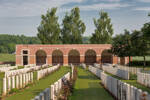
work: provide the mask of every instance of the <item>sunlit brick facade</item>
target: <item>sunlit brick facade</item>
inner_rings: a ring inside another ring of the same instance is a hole
[[[71,63],[75,64],[84,63],[90,64],[97,63],[111,63],[116,64],[121,62],[123,63],[127,63],[128,61],[128,59],[127,58],[123,59],[123,61],[120,61],[121,59],[118,57],[111,54],[106,51],[111,48],[111,45],[109,44],[70,44],[66,45],[16,45],[16,65],[23,65],[30,64],[34,65],[43,64],[47,64],[51,65],[61,63],[59,64],[66,65],[67,65]]]

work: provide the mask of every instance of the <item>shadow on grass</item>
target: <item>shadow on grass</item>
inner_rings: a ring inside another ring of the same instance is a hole
[[[75,89],[74,90],[73,95],[68,99],[71,100],[114,100],[111,95],[110,95],[101,87],[99,86],[101,85],[96,82],[94,83],[89,82],[88,85],[89,83],[89,88]]]
[[[37,89],[33,91],[32,94],[35,95],[40,95],[38,94],[44,90],[42,89]]]
[[[80,75],[77,77],[80,79],[84,79],[93,80],[97,80],[97,78],[94,78],[90,76]]]

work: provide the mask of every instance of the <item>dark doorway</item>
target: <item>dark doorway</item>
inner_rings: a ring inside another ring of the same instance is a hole
[[[23,56],[23,65],[28,65],[28,56]]]
[[[39,49],[36,53],[36,65],[41,65],[46,64],[46,60],[47,56],[45,52],[46,51],[40,50]]]
[[[80,53],[76,50],[71,50],[68,55],[68,63],[71,64],[76,65],[80,64]]]
[[[91,65],[95,63],[96,63],[96,52],[93,50],[87,50],[85,54],[85,62],[87,65]]]
[[[63,55],[62,51],[58,50],[54,50],[56,51],[53,51],[52,56],[52,65],[57,65],[58,64],[63,65]]]
[[[104,63],[112,63],[112,56],[111,52],[110,54],[108,50],[104,50],[101,55],[101,62]]]

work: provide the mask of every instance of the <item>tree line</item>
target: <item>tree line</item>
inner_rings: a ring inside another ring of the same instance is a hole
[[[62,24],[60,25],[58,22],[58,16],[56,16],[56,14],[57,8],[53,8],[50,10],[48,10],[46,14],[41,16],[41,22],[38,28],[37,27],[38,32],[37,37],[41,40],[42,44],[82,44],[83,42],[83,35],[86,29],[86,27],[83,21],[81,20],[80,15],[80,10],[78,7],[74,7],[70,12],[67,12],[62,20]],[[91,37],[90,38],[88,43],[97,44],[101,44],[110,43],[112,42],[113,28],[111,22],[111,18],[109,18],[108,13],[103,11],[102,10],[99,14],[100,17],[97,19],[94,18],[93,21],[95,26],[95,30]]]
[[[0,53],[7,53],[12,54],[10,53],[15,53],[16,44],[41,44],[41,43],[40,39],[35,36],[31,37],[32,36],[17,35],[2,34],[0,34]],[[88,37],[83,37],[83,43],[87,43],[85,44],[89,43],[89,37],[87,36]]]
[[[36,37],[29,37],[22,35],[14,35],[4,34],[0,34],[0,53],[14,53],[15,51],[16,44],[40,44],[41,43],[40,39],[39,39]]]
[[[122,34],[117,35],[113,38],[112,45],[110,52],[120,57],[129,57],[129,65],[130,67],[131,57],[136,56],[142,56],[144,59],[143,65],[146,66],[146,56],[149,56],[150,54],[150,22],[148,22],[143,25],[143,27],[139,30],[135,30],[131,32],[127,31],[129,30],[124,30],[124,33]],[[149,14],[148,16],[150,16]]]

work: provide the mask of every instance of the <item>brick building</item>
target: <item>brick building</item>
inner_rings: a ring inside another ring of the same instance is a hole
[[[120,58],[109,53],[108,50],[109,48],[110,50],[111,46],[110,44],[68,44],[66,45],[16,45],[16,65],[28,65],[26,64],[39,65],[46,64],[53,65],[58,64],[58,63],[63,65],[74,64],[84,63],[88,64],[99,63],[111,63],[115,64],[120,63],[125,64],[129,61],[128,60],[127,58]]]

